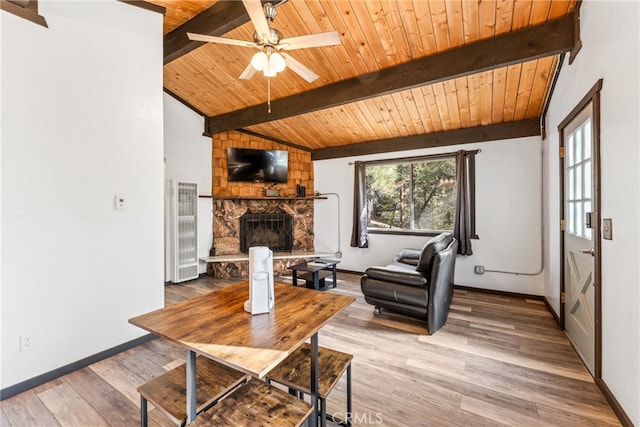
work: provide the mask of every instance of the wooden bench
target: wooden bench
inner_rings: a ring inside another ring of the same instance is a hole
[[[313,412],[313,406],[302,400],[260,380],[253,379],[238,388],[215,405],[198,416],[188,427],[214,427],[261,426],[288,427],[297,427],[302,425]]]
[[[322,426],[326,426],[326,399],[346,370],[347,374],[347,411],[345,420],[334,419],[335,422],[349,426],[351,425],[352,400],[351,385],[351,367],[352,355],[323,347],[318,347],[318,396],[320,403],[320,421]],[[282,384],[299,393],[310,395],[311,370],[310,345],[305,343],[287,358],[268,373],[266,379],[272,381]]]
[[[186,409],[186,365],[183,364],[138,387],[138,391],[141,396],[141,427],[147,427],[148,422],[147,401],[150,402],[178,426],[184,426],[187,418]],[[251,376],[199,355],[196,359],[196,411],[201,412],[209,407],[236,387],[245,382]]]

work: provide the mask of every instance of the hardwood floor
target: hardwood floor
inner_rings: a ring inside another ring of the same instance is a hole
[[[383,310],[382,315],[376,315],[360,294],[359,276],[339,273],[338,289],[328,291],[355,296],[357,301],[331,321],[320,332],[320,345],[353,354],[353,419],[355,425],[418,426],[609,426],[621,425],[584,366],[544,304],[539,301],[501,296],[473,291],[456,291],[448,324],[432,336],[427,335],[425,323]],[[139,397],[136,387],[184,361],[184,350],[162,339],[157,339],[0,402],[0,426],[139,426]],[[205,277],[187,284],[167,286],[165,294],[167,305],[225,286],[231,282]],[[343,377],[328,399],[328,413],[344,418],[346,381]],[[170,426],[169,421],[150,405],[149,426]]]

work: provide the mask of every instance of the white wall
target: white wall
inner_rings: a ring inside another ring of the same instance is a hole
[[[172,281],[171,268],[170,211],[170,180],[197,182],[200,195],[211,195],[212,180],[211,176],[212,166],[211,138],[202,136],[204,128],[204,118],[165,93],[164,98],[164,144],[166,168],[166,208],[165,213],[167,220],[166,249],[167,259],[165,281]],[[208,256],[212,241],[212,198],[200,198],[198,202],[198,258]],[[200,262],[199,269],[200,274],[206,272],[206,263]]]
[[[427,241],[428,237],[369,234],[369,249],[350,248],[353,203],[353,167],[347,163],[357,160],[415,156],[455,151],[459,149],[482,149],[476,157],[476,230],[480,240],[472,240],[474,255],[465,257],[457,256],[455,282],[459,285],[538,295],[543,295],[543,276],[540,271],[541,263],[541,149],[539,136],[520,139],[408,151],[397,153],[318,161],[314,162],[315,190],[322,192],[338,192],[341,199],[341,246],[343,257],[338,267],[345,270],[364,271],[368,266],[388,264],[400,249],[407,247],[420,248]],[[337,249],[336,198],[332,197],[327,200],[316,200],[315,233],[315,248],[319,251],[329,250],[334,253]],[[487,269],[535,274],[530,276],[495,273],[473,274],[474,265],[482,265]]]
[[[2,389],[144,335],[144,331],[128,324],[128,318],[163,306],[163,295],[162,15],[112,0],[85,2],[39,2],[40,11],[50,25],[48,29],[0,11],[2,60],[1,207],[2,274],[1,279]],[[33,335],[36,347],[27,352],[19,352],[20,335]],[[125,194],[127,207],[123,212],[114,210],[114,195]]]
[[[640,239],[639,226],[640,214],[639,129],[640,105],[639,74],[639,30],[640,6],[638,2],[607,2],[585,1],[581,9],[581,36],[583,47],[572,65],[565,63],[556,87],[547,119],[549,138],[545,143],[550,147],[545,156],[545,192],[549,201],[546,217],[554,224],[559,221],[559,179],[557,151],[559,146],[557,126],[598,80],[603,77],[601,97],[601,217],[613,219],[613,240],[602,240],[602,378],[635,425],[640,425],[640,318],[638,314],[640,299]],[[557,311],[560,277],[559,234],[551,228],[547,232],[547,253],[549,268],[545,281],[545,294],[552,297]]]

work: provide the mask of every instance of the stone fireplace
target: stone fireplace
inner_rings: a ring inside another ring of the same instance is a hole
[[[314,253],[314,234],[313,227],[314,203],[312,199],[296,198],[254,198],[213,198],[213,242],[216,256],[233,255],[246,255],[250,246],[268,246],[276,253],[285,252],[297,254],[291,258],[274,260],[274,273],[279,274],[289,273],[288,266],[300,262],[300,252]],[[230,261],[208,263],[208,274],[221,278],[248,277],[248,261]]]
[[[207,272],[211,275],[222,278],[248,278],[248,262],[243,260],[249,257],[243,250],[241,238],[246,234],[240,230],[240,218],[247,214],[264,214],[289,215],[291,223],[290,239],[291,248],[285,251],[275,248],[275,255],[280,257],[291,252],[291,258],[283,259],[274,259],[274,272],[281,274],[290,273],[287,266],[301,262],[305,258],[305,253],[314,253],[314,232],[313,228],[314,202],[312,198],[297,197],[297,186],[306,186],[308,196],[314,194],[314,185],[313,164],[310,151],[303,150],[242,132],[231,130],[212,135],[212,185],[211,192],[213,199],[213,245],[215,249],[216,262],[208,262]],[[266,184],[259,182],[229,182],[227,152],[228,148],[243,148],[288,151],[288,182],[269,186],[269,190],[279,190],[280,197],[265,197]],[[273,236],[267,225],[267,230],[261,231],[263,238],[267,237],[267,246],[272,246],[270,240]],[[252,244],[263,244],[263,240],[246,244],[245,251]]]

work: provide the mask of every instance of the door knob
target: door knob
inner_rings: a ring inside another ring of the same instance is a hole
[[[591,249],[583,249],[579,251],[585,254],[592,254],[590,255],[595,256],[595,249],[593,248],[589,248]]]

